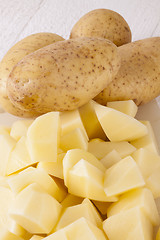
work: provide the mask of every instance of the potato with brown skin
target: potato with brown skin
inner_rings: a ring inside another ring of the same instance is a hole
[[[80,18],[78,22],[74,25],[71,31],[70,38],[85,37],[100,37],[108,39],[118,46],[131,42],[131,32],[130,28],[124,18],[119,14],[118,13],[108,9],[97,9],[92,11],[91,11],[86,14]]]
[[[95,100],[100,103],[105,105],[107,101],[129,100],[133,100],[137,105],[141,105],[146,103],[157,97],[160,93],[160,37],[154,37],[137,41],[124,45],[118,48],[118,51],[121,57],[121,66],[117,74],[113,80],[99,95],[95,97]]]
[[[13,68],[22,58],[31,53],[43,47],[53,43],[57,41],[63,41],[64,39],[60,36],[56,34],[44,32],[40,33],[33,34],[23,39],[15,44],[6,54],[2,60],[0,64],[0,103],[3,108],[8,112],[15,115],[23,117],[31,117],[36,115],[35,111],[33,112],[23,111],[15,107],[8,98],[6,91],[6,83],[9,75]]]
[[[116,74],[120,66],[120,59],[117,51],[117,47],[110,41],[102,38],[79,38],[77,39],[71,39],[54,43],[26,56],[15,66],[8,79],[7,84],[7,90],[10,100],[18,107],[24,110],[39,112],[40,115],[50,111],[67,111],[76,109],[86,103],[104,89],[111,81]]]

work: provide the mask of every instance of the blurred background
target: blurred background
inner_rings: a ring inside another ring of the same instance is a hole
[[[153,36],[160,36],[160,0],[4,0],[0,0],[0,60],[12,45],[27,35],[38,32],[51,32],[56,33],[66,38],[68,38],[72,27],[80,17],[89,11],[98,8],[107,8],[116,11],[122,15],[128,23],[132,32],[132,41]]]

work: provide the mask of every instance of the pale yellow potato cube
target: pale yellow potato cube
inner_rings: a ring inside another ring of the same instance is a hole
[[[144,136],[148,133],[148,130],[146,126],[139,121],[132,117],[128,115],[114,109],[95,103],[94,106],[98,119],[103,129],[110,141],[129,141],[137,139]]]
[[[110,152],[104,157],[99,161],[107,168],[109,168],[113,165],[121,160],[123,158],[121,158],[119,153],[114,149],[115,150],[113,150]]]
[[[98,159],[102,159],[103,158],[109,153],[113,150],[116,150],[118,154],[119,154],[121,158],[123,158],[133,153],[136,149],[134,146],[129,143],[125,141],[119,142],[101,141],[97,141],[97,139],[93,139],[95,140],[91,140],[88,145],[88,151],[98,158]]]
[[[132,154],[133,159],[135,160],[145,180],[152,174],[154,170],[156,170],[159,166],[160,168],[160,156],[153,152],[152,152],[145,148],[140,148]]]
[[[65,112],[60,113],[61,130],[61,134],[62,136],[68,133],[77,128],[83,129],[82,130],[86,136],[88,140],[88,136],[81,119],[80,114],[77,108],[76,110]]]
[[[154,200],[152,192],[148,189],[146,188],[142,188],[134,190],[133,190],[126,193],[120,196],[119,200],[115,203],[112,203],[107,210],[107,216],[109,217],[121,212],[132,208],[137,207],[141,208],[144,212],[148,217],[154,226],[156,226],[160,224],[160,218],[158,212],[157,207]]]
[[[160,228],[159,228],[157,233],[156,236],[156,240],[160,240]]]
[[[13,204],[10,210],[10,216],[19,224],[25,229],[29,232],[33,234],[49,234],[50,232],[57,222],[61,212],[61,205],[56,199],[51,196],[40,187],[40,185],[33,183],[24,189],[17,195]]]
[[[30,184],[35,183],[39,184],[46,192],[58,200],[59,202],[63,200],[66,194],[61,186],[58,186],[58,185],[53,178],[48,175],[46,171],[42,169],[38,169],[30,167],[31,168],[29,168],[18,173],[12,176],[7,180],[9,185],[13,192],[17,194]]]
[[[37,235],[33,235],[30,239],[31,240],[41,240],[45,238]]]
[[[153,240],[153,227],[149,219],[140,209],[141,208],[131,208],[133,209],[126,210],[112,216],[106,219],[103,223],[103,227],[105,232],[110,240]]]
[[[135,117],[138,110],[138,108],[136,104],[135,104],[133,100],[125,100],[123,101],[119,101],[107,102],[107,107],[109,107],[119,111],[133,117]]]
[[[57,160],[57,155],[59,144],[60,133],[60,129],[59,112],[50,112],[36,118],[33,123],[32,123],[28,129],[27,134],[27,144],[30,156],[32,161],[41,162],[41,161],[50,162],[56,162]]]
[[[12,191],[8,188],[7,188],[0,186],[0,226],[2,226],[8,229],[9,231],[12,227],[13,221],[8,214],[8,211],[11,205],[15,198],[15,197]],[[1,229],[0,231],[1,233]]]
[[[90,240],[88,239],[97,240],[107,240],[107,238],[102,230],[98,228],[93,224],[89,221],[88,221],[83,217],[75,221],[66,227],[65,230],[67,236],[69,240]]]
[[[67,195],[61,203],[63,209],[76,205],[81,204],[83,200],[83,198],[73,195],[68,193]]]
[[[106,170],[105,174],[104,185],[104,190],[107,196],[113,196],[118,195],[131,190],[139,187],[143,187],[145,184],[144,180],[138,166],[131,156],[128,156],[117,163],[113,165],[113,166]]]
[[[37,164],[37,168],[44,169],[47,173],[51,175],[59,178],[61,179],[65,178],[63,176],[63,159],[65,155],[65,153],[61,153],[57,155],[57,162],[40,162]]]
[[[6,134],[0,134],[0,176],[6,176],[7,166],[10,154],[13,149],[16,145],[16,140],[11,137],[10,135]]]
[[[30,126],[33,121],[33,120],[28,119],[26,120],[18,120],[13,123],[11,127],[10,134],[17,142],[22,136],[26,136],[27,131],[29,126]]]
[[[69,170],[68,175],[67,185],[69,193],[85,198],[88,198],[93,200],[104,201],[115,201],[117,200],[116,196],[108,197],[107,196],[104,191],[103,185],[104,177],[104,172],[99,169],[94,165],[93,165],[89,162],[83,159],[82,159],[77,163]]]
[[[61,135],[60,142],[60,148],[65,151],[67,151],[71,149],[78,149],[76,148],[87,150],[88,148],[88,138],[87,138],[85,133],[84,132],[81,128],[77,128],[73,130],[62,136]]]
[[[0,239],[3,240],[24,240],[24,238],[22,238],[9,231],[8,229],[2,226],[0,226]]]
[[[67,151],[67,152],[64,158],[63,159],[63,169],[64,181],[66,186],[68,185],[67,182],[68,182],[67,177],[68,179],[68,173],[71,168],[80,160],[83,159],[89,162],[99,169],[100,170],[104,172],[105,170],[105,168],[101,162],[92,154],[84,150],[80,149],[74,149]]]
[[[134,146],[139,149],[140,148],[145,148],[150,151],[155,152],[153,153],[159,154],[159,152],[157,142],[154,134],[153,129],[150,122],[148,121],[141,121],[145,126],[146,124],[146,126],[148,130],[148,134],[143,137],[140,138],[130,142]]]
[[[150,189],[154,197],[155,198],[159,198],[160,196],[160,166],[158,166],[146,180],[146,187]]]
[[[102,228],[102,219],[100,215],[97,210],[93,204],[88,198],[84,199],[82,203],[74,206],[71,206],[65,209],[56,227],[56,231],[63,228],[68,225],[80,218],[83,217],[87,219],[87,220],[91,222],[96,226],[100,228]]]
[[[24,239],[25,240],[29,240],[32,236],[32,234],[26,231],[23,227],[16,223],[16,221],[12,220],[12,224],[10,228],[9,227],[9,231],[15,234],[15,235],[20,237]]]
[[[92,100],[91,99],[88,103],[79,108],[79,112],[83,123],[89,138],[89,139],[98,138],[105,140],[106,138],[106,136],[99,122],[96,114],[94,108],[94,101]]]
[[[15,146],[13,150],[11,151],[7,165],[6,174],[7,175],[13,174],[14,173],[27,167],[32,165],[36,163],[36,161],[34,158],[35,161],[31,160],[26,143],[26,137],[24,136],[22,136],[18,141]]]
[[[11,128],[7,126],[3,125],[0,125],[0,134],[10,134],[10,132]]]

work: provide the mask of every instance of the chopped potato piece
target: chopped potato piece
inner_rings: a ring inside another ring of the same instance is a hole
[[[154,198],[159,198],[160,196],[160,166],[158,166],[146,180],[146,187],[147,187],[152,191]]]
[[[43,190],[44,189],[40,187],[40,185],[33,183],[21,191],[16,197],[13,205],[11,209],[10,210],[10,216],[18,223],[28,231],[33,234],[48,234],[52,229],[56,223],[60,215],[61,209],[62,208],[59,202]]]
[[[129,141],[137,139],[144,136],[148,133],[148,130],[146,126],[139,121],[134,118],[114,109],[103,106],[95,102],[94,106],[98,119],[103,129],[110,141]]]
[[[160,221],[160,218],[158,212],[152,193],[149,189],[145,188],[141,188],[139,189],[133,190],[126,193],[120,196],[119,200],[115,203],[112,203],[109,207],[107,211],[107,216],[109,217],[121,212],[132,208],[137,207],[141,208],[150,219],[152,223],[154,226],[159,225]]]
[[[126,100],[122,101],[117,101],[107,102],[107,107],[109,107],[117,110],[128,115],[132,117],[135,117],[138,110],[138,108],[136,104],[135,104],[133,100]]]
[[[59,144],[60,133],[59,112],[50,112],[36,118],[33,123],[32,123],[28,129],[27,134],[27,144],[30,155],[32,161],[41,162],[41,161],[50,162],[56,162],[57,160],[57,155]]]
[[[135,160],[138,165],[139,169],[140,169],[143,176],[145,180],[152,174],[154,170],[156,170],[159,166],[160,168],[160,156],[153,152],[152,152],[145,148],[140,148],[132,154],[133,159]]]
[[[104,157],[100,160],[101,164],[102,162],[103,164],[106,168],[112,167],[111,166],[118,162],[122,159],[119,154],[116,150],[113,150],[110,152]]]
[[[13,123],[11,129],[10,134],[17,142],[22,136],[26,136],[26,135],[28,128],[31,124],[32,122],[33,124],[33,120],[26,119],[28,120],[18,120]]]
[[[109,153],[113,150],[116,150],[120,156],[122,158],[123,158],[133,153],[136,149],[134,146],[129,143],[125,141],[118,142],[100,141],[96,140],[98,139],[94,139],[90,141],[88,145],[88,151],[94,155],[99,159],[101,159],[103,158]]]
[[[24,240],[24,239],[18,236],[11,232],[6,228],[2,226],[0,226],[0,239],[3,240]]]
[[[157,142],[154,134],[153,129],[150,122],[148,121],[141,121],[145,126],[146,124],[146,126],[148,130],[148,134],[131,142],[132,145],[139,149],[140,148],[145,148],[150,151],[155,152],[153,153],[159,154],[159,152]]]
[[[99,138],[105,140],[106,138],[106,136],[99,122],[96,114],[94,108],[94,101],[92,100],[91,99],[88,103],[79,108],[80,115],[85,128],[89,138],[91,139],[95,138]]]
[[[44,169],[47,173],[51,175],[62,179],[64,178],[63,175],[63,159],[65,155],[65,153],[61,153],[57,155],[57,162],[40,162],[37,164],[37,168]]]
[[[133,209],[126,210],[112,216],[108,218],[104,221],[103,226],[105,232],[110,240],[121,240],[127,239],[144,240],[153,240],[153,227],[148,217],[144,215],[144,213],[138,208],[131,208]]]
[[[36,160],[35,158],[33,162],[30,157],[26,143],[26,137],[24,136],[22,136],[18,141],[15,146],[14,148],[11,152],[8,160],[6,172],[6,175],[9,175],[14,173],[27,167],[32,165],[36,163]]]
[[[121,194],[128,191],[139,187],[143,187],[145,184],[144,180],[138,167],[138,166],[132,157],[128,156],[117,163],[113,165],[113,166],[106,170],[105,174],[104,185],[104,190],[107,196],[113,196]]]
[[[67,151],[71,149],[78,149],[76,148],[87,150],[88,148],[88,138],[87,138],[85,133],[84,132],[81,128],[75,128],[75,129],[66,134],[61,137],[60,142],[60,146],[62,150]]]
[[[11,151],[13,150],[16,145],[16,140],[11,137],[10,135],[4,134],[5,135],[1,134],[0,135],[0,176],[6,176],[7,166]]]

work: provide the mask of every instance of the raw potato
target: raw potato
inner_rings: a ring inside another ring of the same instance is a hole
[[[100,37],[108,39],[118,46],[131,42],[131,31],[127,23],[123,17],[119,14],[118,13],[108,9],[97,9],[92,11],[91,11],[86,14],[80,18],[80,19],[73,27],[71,31],[70,38],[85,37]]]
[[[0,64],[0,103],[5,110],[10,113],[21,117],[30,117],[38,115],[36,111],[30,112],[18,109],[12,104],[8,98],[6,90],[6,83],[9,75],[15,65],[24,57],[29,54],[43,47],[53,43],[57,41],[63,41],[64,39],[60,36],[56,34],[44,32],[40,33],[33,34],[23,39],[15,44],[7,53],[2,60]]]
[[[71,39],[63,41],[60,41],[40,49],[24,58],[15,66],[8,79],[7,84],[8,95],[11,101],[18,107],[24,110],[39,112],[40,115],[50,111],[64,111],[76,109],[89,101],[104,89],[111,81],[116,74],[120,66],[120,59],[118,53],[117,48],[113,43],[106,39],[98,38],[80,38],[76,39]]]
[[[121,66],[116,76],[110,84],[97,96],[96,96],[95,100],[100,103],[106,105],[107,101],[132,100],[138,105],[144,104],[148,102],[156,97],[160,94],[160,82],[159,78],[160,72],[160,64],[159,66],[160,58],[160,37],[150,38],[141,40],[131,43],[129,43],[118,48],[118,51],[121,57]]]

